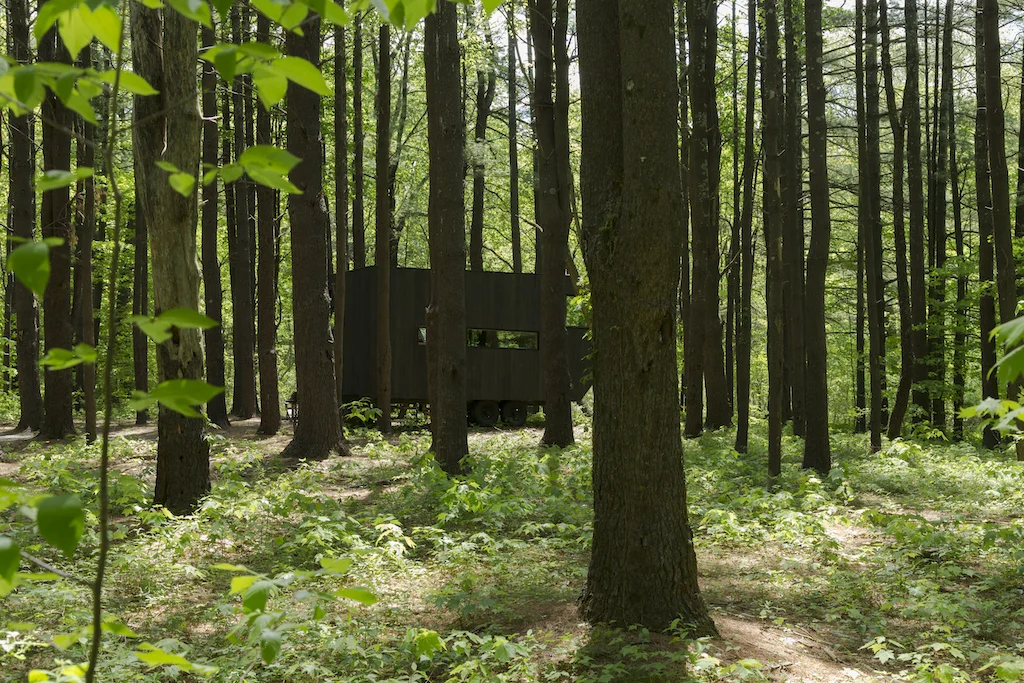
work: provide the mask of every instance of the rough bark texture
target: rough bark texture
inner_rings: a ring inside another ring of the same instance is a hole
[[[441,467],[451,475],[462,472],[461,460],[468,452],[465,385],[466,373],[465,273],[466,253],[464,219],[463,173],[464,160],[460,134],[462,123],[461,104],[460,61],[457,8],[452,3],[444,2],[439,5],[437,12],[426,19],[424,55],[426,82],[430,177],[428,219],[431,272],[431,300],[427,312],[427,351],[430,357],[432,451]]]
[[[957,278],[956,301],[952,319],[954,329],[952,394],[953,434],[955,440],[962,440],[964,435],[964,420],[961,415],[965,400],[966,363],[968,318],[968,278],[963,221],[962,201],[957,154],[956,126],[952,124],[949,142],[949,173],[952,192],[952,203],[954,218],[954,239],[957,262]],[[946,25],[950,38],[952,34],[952,0],[947,0],[946,10],[947,14]],[[948,107],[948,115],[951,122],[955,124],[955,114],[953,97],[944,99],[944,106]]]
[[[753,285],[754,251],[752,233],[754,189],[753,185],[756,161],[755,152],[755,93],[757,73],[757,9],[756,0],[750,0],[748,4],[748,38],[744,145],[743,162],[743,204],[740,219],[740,252],[741,276],[736,343],[736,389],[737,429],[735,447],[738,452],[746,453],[748,445],[750,414],[751,309],[751,298]],[[808,107],[811,112],[811,91],[809,82],[808,89]],[[808,262],[808,278],[812,274]],[[808,51],[812,48],[808,37]]]
[[[364,193],[364,141],[363,118],[363,62],[362,15],[357,15],[353,22],[353,189],[352,212],[353,268],[364,268],[366,251],[365,244]]]
[[[166,172],[155,167],[158,160],[168,161],[186,173],[199,173],[201,126],[199,114],[196,72],[198,24],[171,10],[150,10],[138,4],[132,6],[132,53],[135,70],[157,90],[159,95],[135,98],[133,137],[136,176],[141,194],[136,198],[137,206],[145,215],[153,258],[153,288],[156,313],[179,307],[197,310],[199,302],[199,274],[197,266],[196,231],[198,219],[197,196],[184,197],[170,188]],[[156,477],[154,502],[176,513],[188,513],[209,490],[209,447],[203,433],[203,419],[185,417],[161,406],[159,411]],[[156,346],[159,380],[203,378],[202,343],[197,329],[174,329],[172,338]]]
[[[291,171],[290,179],[303,193],[288,196],[288,208],[291,233],[293,288],[293,311],[297,391],[300,398],[300,418],[296,424],[294,437],[281,456],[310,459],[325,459],[333,452],[344,453],[336,395],[329,289],[328,259],[330,226],[323,190],[323,152],[320,119],[321,100],[318,95],[290,81],[287,92],[287,151],[303,160]],[[317,15],[304,24],[304,36],[287,33],[286,50],[289,55],[301,57],[316,65],[320,62],[321,22]]]
[[[869,183],[867,171],[868,166],[865,83],[864,74],[864,0],[855,0],[855,26],[854,30],[856,111],[858,192],[857,197],[856,290],[855,333],[856,337],[855,382],[855,416],[854,433],[863,433],[867,431],[868,413],[866,374],[866,337],[867,323],[865,253],[867,240],[866,229],[869,223],[870,203],[864,192]]]
[[[568,393],[570,388],[565,324],[566,306],[565,267],[570,216],[565,210],[568,187],[562,172],[560,155],[568,153],[568,147],[561,145],[556,112],[557,105],[553,97],[557,41],[563,40],[560,51],[564,52],[564,23],[559,19],[560,29],[556,37],[553,27],[555,20],[553,0],[533,0],[530,4],[529,22],[535,50],[534,116],[537,139],[538,179],[537,223],[541,228],[541,339],[540,346],[544,379],[545,411],[545,430],[542,443],[566,446],[574,442]]]
[[[979,272],[980,298],[979,303],[982,397],[998,398],[1000,393],[996,375],[993,371],[996,361],[996,346],[991,334],[997,322],[994,288],[994,257],[992,203],[989,170],[987,120],[987,95],[984,74],[984,37],[982,25],[982,12],[978,11],[976,17],[975,46],[977,108],[974,134],[975,160],[975,182],[977,194],[979,233]],[[999,442],[998,432],[987,428],[982,439],[986,448],[994,448]]]
[[[54,349],[70,349],[75,343],[71,312],[71,246],[73,241],[72,212],[69,186],[42,192],[40,210],[41,233],[44,238],[60,238],[64,243],[50,248],[50,276],[43,298],[44,352]],[[44,372],[43,421],[39,437],[50,439],[61,439],[75,432],[73,417],[74,374],[70,369],[57,371],[46,368]],[[70,169],[72,112],[62,105],[56,94],[48,90],[41,106],[43,171]],[[39,61],[70,63],[69,55],[54,26],[39,41]]]
[[[510,2],[507,9],[508,41],[508,69],[507,76],[508,98],[509,178],[510,206],[510,220],[513,266],[513,272],[522,273],[521,227],[519,201],[518,135],[518,113],[516,59],[517,49],[515,23],[515,4]]]
[[[893,178],[892,182],[893,222],[897,300],[899,309],[901,366],[900,379],[888,423],[887,436],[891,440],[900,436],[910,397],[913,380],[913,341],[907,255],[904,177],[905,143],[904,109],[897,108],[892,66],[887,1],[883,0],[880,4],[881,57],[890,127],[893,132]]]
[[[928,411],[927,395],[920,383],[927,379],[926,355],[927,351],[925,265],[924,247],[925,243],[925,213],[921,149],[920,61],[918,36],[919,20],[916,0],[906,0],[905,9],[906,41],[906,83],[904,91],[904,104],[907,139],[907,176],[909,188],[910,304],[914,362],[914,386],[912,392],[913,402],[919,414],[913,417],[919,419]]]
[[[802,153],[802,106],[800,53],[797,26],[799,18],[794,12],[794,0],[784,0],[785,41],[785,144],[784,163],[785,167],[783,193],[785,208],[785,217],[783,231],[783,278],[785,317],[786,373],[788,379],[793,433],[798,436],[805,435],[805,379],[806,369],[804,299],[804,219],[802,202],[803,186]]]
[[[82,200],[81,217],[77,249],[80,255],[76,272],[76,289],[79,307],[78,333],[82,342],[92,347],[96,347],[96,332],[94,302],[92,296],[93,265],[92,252],[96,223],[95,178],[89,177],[80,183]],[[96,364],[86,363],[81,366],[86,439],[90,444],[96,441],[97,431]],[[95,162],[95,126],[83,120],[79,120],[80,135],[77,146],[77,166],[92,168]],[[91,66],[91,59],[87,58],[86,66]],[[86,55],[91,55],[91,49],[87,49]]]
[[[220,264],[218,253],[219,236],[218,213],[218,180],[202,187],[202,268],[205,314],[219,324],[204,331],[206,358],[207,381],[214,386],[225,387],[225,352],[223,326],[223,295]],[[213,63],[204,61],[202,65],[202,105],[203,123],[202,160],[204,164],[217,165],[219,133],[217,119],[217,72]],[[221,393],[208,403],[207,407],[209,420],[222,427],[229,425],[225,394]],[[203,49],[212,47],[217,40],[213,29],[204,27],[201,31]]]
[[[767,256],[766,297],[768,326],[767,340],[768,386],[768,472],[773,478],[781,473],[781,450],[784,354],[783,337],[783,295],[781,274],[782,264],[782,200],[780,184],[781,173],[779,144],[782,133],[782,69],[778,51],[779,35],[778,8],[775,0],[766,0],[763,6],[765,29],[762,42],[765,57],[762,73],[762,107],[764,122],[762,133],[764,164],[764,226]]]
[[[344,325],[346,296],[346,279],[349,263],[348,155],[347,82],[346,78],[347,62],[345,32],[344,27],[336,26],[334,30],[335,56],[334,63],[335,81],[335,179],[336,261],[334,308],[335,391],[339,408],[343,402]]]
[[[277,327],[278,231],[276,221],[279,203],[276,191],[259,184],[256,189],[258,249],[257,298],[257,350],[259,366],[260,414],[259,433],[267,435],[275,434],[280,430],[281,418],[277,357]],[[257,105],[256,124],[256,144],[272,144],[270,113],[261,105]],[[257,42],[270,43],[270,21],[261,13],[257,20]]]
[[[133,275],[134,286],[132,291],[133,301],[133,315],[149,315],[149,260],[148,233],[145,215],[137,202],[134,224],[135,229]],[[134,389],[141,392],[149,392],[149,339],[137,325],[132,327]],[[136,411],[136,425],[148,424],[149,414],[148,410]],[[140,193],[137,188],[138,178],[136,178],[136,198]]]
[[[389,175],[390,167],[390,141],[389,131],[391,104],[390,28],[386,22],[379,28],[379,53],[377,95],[376,206],[376,232],[375,259],[377,282],[377,335],[376,358],[377,391],[376,406],[381,412],[377,420],[378,429],[384,434],[391,433],[391,385],[392,353],[390,333],[390,254],[391,216]]]
[[[702,350],[702,367],[690,369],[687,375],[686,435],[691,436],[700,433],[702,426],[701,408],[706,397],[706,424],[712,428],[727,426],[731,420],[725,377],[722,338],[722,325],[719,314],[718,188],[719,184],[721,145],[716,98],[715,67],[717,44],[717,2],[703,3],[688,2],[687,9],[691,62],[690,94],[693,117],[689,171],[692,237],[692,284],[687,324],[692,328],[687,335],[691,344]]]
[[[827,344],[824,295],[831,236],[827,158],[826,92],[823,80],[822,26],[821,22],[822,0],[807,0],[805,4],[807,72],[808,128],[808,157],[811,222],[810,242],[807,257],[807,274],[805,292],[805,337],[807,360],[806,391],[807,420],[802,466],[827,474],[831,466],[828,413],[827,361]]]
[[[249,419],[256,414],[256,393],[254,289],[252,274],[255,253],[252,241],[253,223],[253,208],[250,204],[248,186],[250,181],[244,176],[233,183],[236,217],[234,247],[230,259],[232,273],[232,351],[234,372],[231,413],[241,419]],[[234,149],[235,161],[243,154],[247,146],[245,131],[246,126],[245,105],[246,96],[243,77],[239,74],[232,82],[232,102]],[[232,31],[236,44],[243,41],[240,4],[233,4],[231,12]]]
[[[488,122],[496,90],[497,75],[493,61],[493,41],[488,23],[484,23],[484,28],[487,57],[478,61],[476,76],[476,112],[474,126],[474,138],[475,148],[473,156],[472,170],[473,176],[470,238],[471,270],[480,271],[484,269],[483,258],[484,201],[485,187],[485,150]]]
[[[866,9],[865,91],[866,95],[865,143],[867,156],[865,174],[866,185],[861,189],[860,196],[867,204],[865,231],[865,265],[867,285],[867,313],[870,338],[870,362],[868,362],[870,382],[869,436],[871,451],[876,452],[881,449],[882,429],[883,380],[885,368],[885,331],[883,314],[884,288],[882,273],[881,168],[879,126],[880,116],[878,70],[878,0],[867,0]]]
[[[595,397],[593,445],[594,519],[593,547],[587,582],[580,599],[582,615],[592,622],[638,623],[661,631],[678,618],[691,625],[693,636],[716,633],[698,589],[696,562],[686,511],[686,493],[676,395],[677,383],[675,314],[680,252],[678,218],[681,207],[676,139],[677,98],[671,2],[664,0],[581,0],[577,8],[583,117],[581,182],[583,206],[583,246],[592,285]]]

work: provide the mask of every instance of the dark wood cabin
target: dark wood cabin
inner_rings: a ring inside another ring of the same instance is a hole
[[[544,403],[540,347],[544,341],[540,335],[540,285],[537,275],[494,272],[466,272],[467,371],[466,388],[469,416],[479,424],[493,424],[499,416],[509,425],[521,425],[529,410]],[[425,334],[425,311],[430,299],[430,271],[425,269],[393,268],[391,272],[392,394],[393,403],[427,403],[428,397]],[[347,276],[346,294],[343,385],[347,400],[376,396],[376,285],[375,266],[350,271]],[[580,401],[591,385],[588,357],[591,347],[586,328],[568,327],[569,366],[571,382],[570,400]],[[571,295],[571,283],[566,279],[566,293]]]

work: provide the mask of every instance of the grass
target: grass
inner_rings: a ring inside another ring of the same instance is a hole
[[[115,625],[107,638],[101,680],[115,681],[385,681],[520,681],[861,680],[971,681],[1024,678],[1024,476],[1007,452],[986,453],[968,445],[900,441],[869,455],[863,437],[834,436],[836,468],[823,480],[799,469],[801,442],[787,437],[784,473],[776,483],[766,479],[764,435],[755,434],[749,456],[731,451],[731,432],[713,433],[685,444],[691,515],[704,594],[723,638],[690,642],[681,631],[658,635],[639,628],[593,628],[580,622],[573,603],[585,581],[591,530],[589,435],[580,428],[578,446],[563,450],[538,447],[539,431],[479,432],[471,436],[471,476],[450,483],[424,453],[430,438],[417,427],[385,441],[371,431],[354,433],[355,457],[289,468],[275,458],[285,439],[257,440],[252,425],[241,425],[213,438],[213,491],[193,517],[175,518],[149,507],[155,452],[152,431],[124,429],[114,443],[114,549],[105,607]],[[83,659],[89,606],[85,588],[65,580],[28,582],[0,601],[0,681],[24,681],[33,668],[58,673]],[[0,475],[17,480],[21,498],[45,492],[72,492],[94,503],[96,449],[78,441],[67,444],[31,444],[0,456]],[[92,520],[72,562],[42,543],[15,505],[0,513],[0,530],[18,539],[23,548],[70,573],[88,577],[97,544]]]

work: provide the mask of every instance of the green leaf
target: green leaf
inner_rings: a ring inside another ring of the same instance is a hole
[[[89,167],[79,167],[74,172],[62,170],[48,170],[36,178],[36,189],[41,192],[45,192],[69,186],[79,181],[94,176],[94,169]]]
[[[61,14],[69,11],[77,5],[80,0],[48,0],[40,6],[33,30],[34,37],[38,40],[56,23]]]
[[[119,55],[122,24],[121,19],[117,11],[112,5],[100,4],[83,17],[87,26],[99,41],[116,55]]]
[[[212,4],[222,19],[222,20],[227,17],[234,0],[212,0]]]
[[[261,185],[282,191],[288,194],[302,194],[302,191],[283,175],[260,168],[252,168],[247,170],[248,174],[253,181]]]
[[[130,404],[137,410],[144,409],[154,402],[158,402],[168,408],[188,417],[202,417],[193,407],[207,403],[211,399],[224,391],[223,387],[215,387],[201,380],[179,379],[162,382],[149,393],[136,392]]]
[[[76,90],[64,102],[67,107],[79,115],[89,123],[97,124],[98,122],[95,113],[88,99]]]
[[[482,2],[485,12],[489,15],[495,10],[503,4],[504,0],[482,0]]]
[[[243,594],[243,610],[247,613],[265,610],[266,604],[270,596],[275,590],[275,586],[273,582],[264,579],[254,582]]]
[[[87,5],[83,3],[61,14],[58,20],[58,31],[73,60],[77,59],[80,53],[91,41],[93,34],[82,14],[90,12]]]
[[[302,160],[284,149],[269,145],[255,145],[247,148],[239,157],[238,161],[247,171],[251,167],[259,167],[279,173],[287,174]]]
[[[435,653],[446,650],[446,644],[443,638],[435,631],[427,629],[423,629],[418,632],[413,641],[414,649],[417,657],[425,657],[430,660]]]
[[[284,28],[289,31],[294,31],[302,36],[302,31],[298,28],[308,15],[308,9],[305,5],[298,2],[294,2],[283,12],[277,22]]]
[[[47,367],[55,371],[64,370],[86,362],[91,363],[95,362],[97,354],[94,348],[85,344],[78,344],[71,350],[56,348],[51,349],[40,362],[40,365]]]
[[[31,111],[42,102],[45,93],[41,79],[33,67],[18,67],[13,69],[14,91],[18,101]]]
[[[260,635],[260,649],[261,657],[267,665],[274,661],[280,652],[282,643],[282,636],[280,632],[272,629],[264,629]]]
[[[289,80],[319,95],[327,95],[330,91],[320,71],[308,61],[299,57],[287,56],[273,61],[271,65]]]
[[[151,86],[143,77],[131,71],[123,70],[120,75],[119,86],[122,89],[130,93],[142,96],[148,96],[158,94],[158,91]],[[115,70],[103,71],[98,78],[103,82],[113,85],[117,74]]]
[[[353,563],[352,559],[347,557],[338,558],[330,557],[322,557],[320,560],[321,567],[326,571],[340,574],[344,574],[348,572]]]
[[[14,540],[5,536],[0,536],[0,580],[12,583],[20,563],[20,549],[18,543]]]
[[[42,297],[48,283],[50,275],[49,246],[42,242],[27,242],[16,247],[10,254],[7,261],[7,270],[14,273],[17,278],[30,290],[38,296]]]
[[[186,173],[172,173],[169,178],[169,183],[174,190],[185,197],[189,197],[193,192],[195,187],[196,181],[195,177]]]
[[[137,325],[144,334],[158,344],[165,342],[171,338],[170,325],[164,321],[157,320],[148,316],[130,316],[129,321]]]
[[[214,320],[194,310],[186,308],[174,308],[163,312],[157,316],[158,320],[183,329],[209,329],[215,327],[218,323]]]
[[[209,5],[203,0],[167,0],[167,4],[177,12],[185,17],[193,20],[208,28],[212,28],[212,16]]]
[[[1018,377],[1024,374],[1024,346],[1019,346],[1005,355],[997,361],[995,367],[998,371],[998,378],[1001,384],[1006,384],[1014,380]]]
[[[128,638],[137,638],[138,636],[128,627],[115,616],[109,615],[103,619],[101,626],[101,630],[117,636]]]
[[[230,594],[238,594],[243,593],[259,579],[259,576],[245,575],[243,576],[236,576],[232,578],[230,586]]]
[[[81,499],[75,494],[45,497],[37,505],[36,521],[40,535],[48,542],[62,551],[70,560],[84,532],[85,515]]]
[[[212,565],[212,569],[224,571],[237,572],[244,572],[249,570],[244,566],[240,565],[236,565],[225,563],[220,563],[218,564]]]
[[[353,588],[344,588],[340,589],[334,593],[335,596],[344,598],[358,602],[366,606],[374,605],[378,600],[370,591],[362,587],[355,587]]]
[[[285,98],[287,87],[287,78],[278,72],[263,65],[257,65],[253,71],[253,83],[256,88],[258,97],[266,110],[281,102]]]

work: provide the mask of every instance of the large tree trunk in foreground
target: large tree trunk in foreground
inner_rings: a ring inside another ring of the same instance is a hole
[[[464,221],[463,166],[460,67],[457,9],[452,3],[443,2],[437,12],[426,19],[424,57],[426,76],[430,186],[428,216],[430,257],[431,299],[427,312],[427,349],[430,359],[432,449],[439,464],[449,475],[461,472],[461,459],[468,453],[465,386],[466,372],[465,268],[466,252]]]
[[[545,413],[545,430],[542,443],[566,446],[574,442],[568,393],[570,387],[565,322],[566,308],[565,269],[569,223],[568,212],[563,211],[568,190],[560,169],[562,153],[568,154],[568,148],[561,145],[556,120],[556,104],[553,98],[555,57],[555,50],[564,51],[564,23],[560,21],[559,36],[553,30],[553,0],[536,0],[530,4],[530,27],[536,54],[534,90],[534,116],[538,147],[538,185],[539,189],[537,222],[541,229],[541,340],[542,372],[544,377]],[[555,43],[559,40],[563,41],[561,48]]]
[[[807,356],[806,393],[807,418],[802,467],[815,469],[824,474],[829,472],[831,464],[828,413],[827,358],[827,344],[824,295],[831,234],[827,153],[826,92],[823,80],[822,31],[822,0],[806,0],[805,7],[807,72],[808,130],[808,156],[811,227],[805,294],[806,352]]]
[[[207,368],[207,381],[214,386],[223,387],[225,383],[225,352],[223,326],[223,295],[218,247],[219,243],[218,181],[202,185],[202,267],[205,313],[219,324],[204,331]],[[203,130],[202,153],[203,163],[217,166],[219,141],[216,89],[218,76],[213,63],[203,61],[202,66],[202,94]],[[225,394],[221,393],[208,403],[207,407],[209,420],[218,426],[225,427],[229,425]],[[210,48],[216,43],[216,37],[213,29],[204,27],[202,31],[203,48]]]
[[[257,297],[257,350],[259,366],[260,416],[259,434],[274,435],[280,430],[281,419],[277,355],[277,322],[276,318],[277,302],[278,232],[276,221],[279,204],[277,193],[269,187],[256,185],[258,250]],[[270,113],[259,103],[256,118],[256,144],[267,145],[272,144]],[[257,41],[266,44],[270,39],[270,21],[261,13],[257,19]]]
[[[878,39],[878,0],[866,0],[866,22],[867,36],[865,58],[866,121],[865,143],[867,155],[865,174],[866,185],[861,188],[860,194],[867,207],[864,229],[865,242],[864,246],[867,289],[867,312],[870,340],[869,351],[870,402],[869,417],[870,448],[874,452],[881,450],[883,385],[885,368],[885,334],[883,313],[884,287],[882,276],[882,235],[880,177],[881,172],[879,128]]]
[[[593,444],[594,520],[593,546],[587,581],[580,600],[582,614],[590,621],[643,625],[656,630],[666,629],[677,619],[691,627],[694,637],[716,633],[698,589],[696,561],[687,517],[678,410],[675,317],[681,243],[677,232],[681,201],[676,140],[677,99],[671,2],[663,0],[581,0],[577,8],[583,119],[583,154],[581,174],[584,253],[592,283],[595,399]],[[695,11],[703,11],[703,3],[693,0]]]
[[[132,41],[134,69],[158,91],[159,95],[135,98],[135,125],[132,132],[136,175],[141,195],[136,198],[138,210],[144,212],[152,249],[155,312],[159,313],[177,307],[199,310],[199,274],[197,266],[196,231],[198,219],[197,196],[183,197],[170,187],[166,172],[155,167],[158,160],[170,162],[183,172],[195,175],[199,172],[201,126],[197,102],[197,24],[170,9],[154,10],[132,5]],[[209,490],[209,447],[203,432],[204,419],[187,417],[161,406],[159,410],[156,478],[154,502],[176,513],[188,513]],[[172,338],[156,346],[159,380],[203,379],[203,357],[199,330],[180,328]]]
[[[41,231],[44,238],[60,238],[64,243],[50,248],[50,276],[43,298],[43,317],[44,351],[48,352],[56,348],[69,349],[74,345],[74,332],[71,313],[71,277],[72,211],[69,186],[42,192],[40,212]],[[48,368],[44,370],[43,421],[39,436],[50,439],[61,439],[75,432],[73,416],[74,374],[72,370],[52,370]],[[43,170],[70,170],[72,112],[63,105],[55,93],[48,90],[41,106]],[[54,26],[41,39],[39,45],[39,60],[47,62],[69,62],[68,53]]]
[[[288,196],[288,208],[291,231],[293,287],[293,311],[297,390],[300,400],[300,414],[293,439],[282,453],[283,457],[326,459],[331,452],[344,453],[336,395],[329,291],[328,254],[330,228],[323,188],[323,153],[320,120],[321,97],[290,80],[287,92],[287,150],[302,160],[290,173],[290,179],[303,193]],[[286,50],[289,55],[303,58],[316,65],[320,62],[321,24],[318,15],[304,25],[304,36],[287,33]]]

